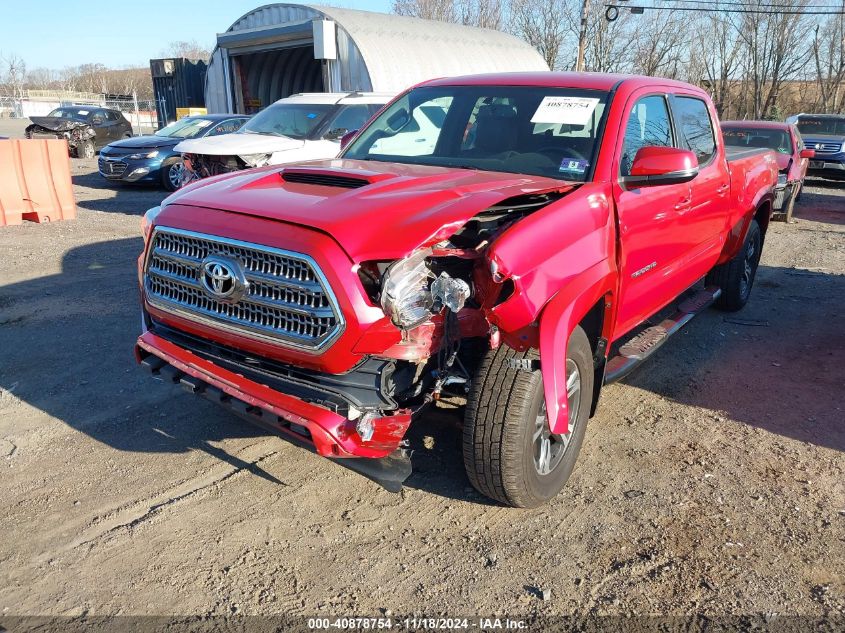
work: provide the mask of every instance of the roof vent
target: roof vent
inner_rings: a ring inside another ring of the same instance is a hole
[[[285,182],[315,185],[313,186],[333,187],[353,189],[365,186],[371,183],[368,180],[361,178],[331,174],[330,173],[310,171],[297,171],[285,170],[280,173]]]

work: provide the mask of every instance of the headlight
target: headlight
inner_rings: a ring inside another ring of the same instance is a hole
[[[427,320],[432,314],[431,309],[433,301],[429,287],[433,274],[427,265],[426,259],[430,254],[430,250],[421,250],[413,253],[404,259],[394,262],[386,271],[382,285],[381,304],[385,314],[389,316],[394,324],[403,329],[410,329]]]
[[[786,185],[787,181],[787,174],[783,173],[779,173],[778,175],[777,184],[778,186],[782,186]]]
[[[137,153],[129,155],[127,159],[133,160],[137,160],[146,158],[147,159],[156,158],[159,154],[159,150],[155,150],[147,153]]]
[[[162,210],[162,206],[155,206],[146,211],[142,218],[141,223],[142,234],[145,242],[149,236],[149,233],[155,220]]]

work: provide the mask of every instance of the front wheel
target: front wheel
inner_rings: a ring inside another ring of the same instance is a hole
[[[715,303],[716,308],[726,311],[739,311],[748,301],[755,278],[762,250],[762,233],[756,220],[752,220],[741,249],[731,260],[715,267],[705,278],[705,285],[715,285],[723,291]]]
[[[165,189],[169,191],[174,191],[182,186],[184,171],[184,164],[182,160],[178,160],[162,166],[162,183]]]
[[[95,154],[95,147],[93,141],[89,140],[81,141],[77,146],[76,152],[77,158],[81,158],[88,159],[94,158]]]
[[[548,426],[541,370],[515,369],[509,361],[517,359],[535,361],[539,358],[536,351],[517,352],[504,346],[488,351],[477,372],[468,398],[463,435],[463,453],[466,470],[472,485],[483,494],[504,504],[516,507],[535,507],[550,500],[561,490],[571,474],[584,437],[590,410],[594,376],[592,353],[587,337],[579,326],[571,334],[567,351],[566,384],[568,399],[569,432],[565,435],[551,434]]]

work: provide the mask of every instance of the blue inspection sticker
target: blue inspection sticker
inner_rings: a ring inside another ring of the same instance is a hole
[[[559,169],[562,172],[566,172],[585,173],[589,165],[588,161],[582,159],[572,158],[565,158],[562,159]]]
[[[307,118],[312,119],[317,117],[317,114],[313,113],[310,113],[306,115]]]

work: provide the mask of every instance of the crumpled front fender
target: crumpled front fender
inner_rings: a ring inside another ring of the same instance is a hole
[[[566,380],[566,369],[567,351],[570,334],[589,311],[599,301],[608,301],[614,292],[612,271],[608,262],[601,262],[586,271],[553,297],[542,312],[539,323],[539,337],[540,359],[548,421],[551,432],[557,434],[565,434],[569,432]]]

